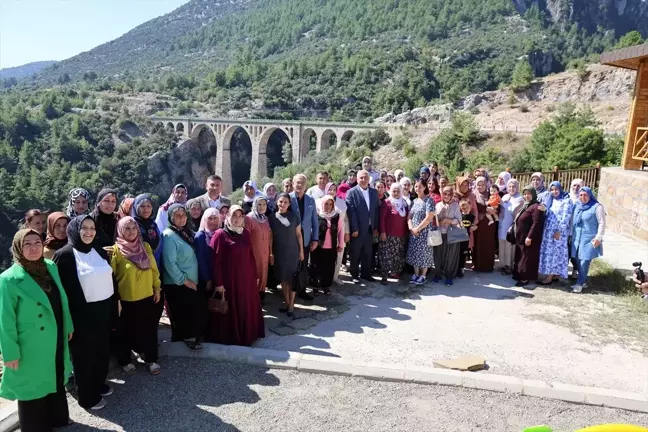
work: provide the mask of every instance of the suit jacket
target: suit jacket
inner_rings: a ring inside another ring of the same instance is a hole
[[[196,198],[195,198],[200,204],[203,211],[207,210],[210,206],[209,202],[210,200],[208,193],[206,193]],[[231,200],[223,195],[221,195],[220,198],[221,205],[224,205],[231,206]]]
[[[351,233],[358,232],[362,235],[368,232],[370,221],[372,230],[379,230],[379,202],[377,192],[374,188],[368,187],[370,204],[370,208],[368,209],[360,186],[358,185],[347,192],[346,198],[347,210],[347,217],[349,218]]]
[[[304,215],[302,219],[301,216],[297,199],[295,192],[290,193],[291,199],[291,209],[298,217],[301,224],[304,242],[304,247],[308,246],[310,242],[314,241],[319,242],[319,223],[315,200],[310,196],[304,193]]]

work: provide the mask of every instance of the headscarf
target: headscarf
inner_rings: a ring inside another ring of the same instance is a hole
[[[427,173],[428,175],[428,179],[429,179],[431,175],[431,172],[429,168],[430,167],[424,166],[420,168],[419,172],[419,176],[424,173]]]
[[[144,242],[148,243],[153,251],[156,251],[160,242],[160,232],[153,216],[153,211],[147,220],[138,215],[138,208],[144,203],[148,201],[153,207],[153,202],[151,196],[148,194],[140,194],[134,199],[130,215],[136,222],[140,228],[140,233]]]
[[[183,184],[178,184],[173,187],[173,188],[169,198],[168,199],[162,206],[163,210],[168,212],[171,205],[176,204],[184,204],[186,203],[186,199],[182,202],[176,202],[175,197],[175,191],[179,188],[183,188],[187,191],[187,195],[185,196],[188,196],[188,191],[187,187]]]
[[[116,236],[116,230],[118,218],[117,214],[114,212],[110,214],[103,213],[100,208],[100,204],[103,199],[109,195],[114,195],[117,200],[118,194],[116,190],[107,188],[102,190],[98,193],[94,210],[90,214],[95,221],[97,232],[101,231],[105,236],[105,241],[112,243]]]
[[[211,207],[204,211],[201,221],[199,231],[205,232],[206,235],[205,238],[207,245],[211,245],[211,241],[216,231],[210,231],[208,228],[208,219],[213,216],[218,216],[220,219],[220,212],[216,209]]]
[[[329,195],[325,195],[319,200],[317,208],[318,215],[323,218],[327,220],[330,226],[332,218],[339,214],[339,212],[335,205],[335,201],[333,197]],[[330,201],[333,205],[332,211],[327,213],[325,209],[325,204]]]
[[[441,194],[442,200],[436,205],[440,206],[440,210],[437,215],[437,218],[440,220],[444,218],[449,217],[450,207],[454,205],[456,206],[458,205],[454,200],[454,193],[453,195],[454,189],[450,186],[446,186],[441,190]],[[447,203],[446,201],[446,195],[442,192],[448,191],[452,192]]]
[[[65,213],[61,212],[54,212],[49,215],[47,219],[47,235],[44,244],[48,249],[53,250],[58,250],[64,246],[68,243],[67,236],[63,239],[57,239],[54,235],[54,227],[57,221],[61,219],[67,219],[69,224],[70,219]]]
[[[202,207],[199,201],[199,198],[193,198],[188,200],[185,204],[185,207],[187,211],[188,218],[191,220],[192,226],[197,231],[199,227],[201,222],[202,216],[203,210],[202,212]],[[198,204],[201,209],[201,213],[199,217],[195,218],[191,215],[191,211],[192,207],[197,204]]]
[[[468,177],[466,176],[461,176],[456,178],[456,183],[455,194],[459,200],[466,198],[469,195],[470,191],[470,181]],[[468,191],[464,193],[461,190],[461,186],[464,182],[468,182]]]
[[[292,179],[291,178],[287,178],[283,180],[282,181],[282,191],[283,193],[283,188],[284,190],[286,184],[292,182]],[[276,197],[275,199],[277,199]]]
[[[243,201],[247,203],[252,203],[256,197],[262,195],[262,194],[258,189],[254,180],[249,180],[243,183],[243,189],[244,192]],[[254,195],[252,198],[248,197],[245,193],[245,191],[248,187],[252,187],[254,191]]]
[[[267,219],[266,215],[264,214],[259,213],[258,208],[259,201],[263,200],[266,201],[266,205],[268,203],[268,199],[263,195],[259,195],[254,198],[252,205],[252,210],[249,214],[249,216],[255,220],[260,223],[265,223]]]
[[[130,216],[132,207],[134,201],[134,197],[128,197],[123,199],[120,205],[117,213],[119,218],[122,218],[126,216]]]
[[[515,217],[514,221],[516,222],[521,215],[532,205],[538,203],[537,198],[538,194],[536,190],[533,186],[529,185],[529,186],[525,187],[522,192],[529,192],[532,194],[532,198],[529,202],[525,200],[523,204]]]
[[[544,201],[544,205],[548,208],[547,209],[551,208],[554,198],[553,194],[551,192],[551,188],[555,186],[556,187],[558,188],[559,192],[558,200],[561,200],[568,196],[564,191],[560,182],[558,181],[552,181],[549,187],[549,192],[546,197]]]
[[[507,182],[507,194],[502,198],[502,202],[508,202],[509,200],[521,197],[521,193],[519,187],[519,181],[516,179],[512,178]],[[508,185],[510,183],[511,183],[515,184],[517,191],[515,195],[511,195]]]
[[[236,227],[232,225],[231,220],[232,215],[237,211],[241,211],[242,214],[244,214],[242,207],[238,205],[232,205],[230,208],[226,218],[225,224],[225,228],[231,236],[232,234],[239,235],[243,233],[244,227]]]
[[[274,201],[276,199],[277,193],[276,186],[274,183],[268,182],[270,183],[266,183],[263,188],[263,194],[270,200]],[[268,191],[270,188],[271,187],[275,187],[275,192],[273,196],[270,196],[268,192]]]
[[[402,177],[400,181],[399,180],[400,185],[404,188],[405,184],[409,183],[411,188],[411,185],[412,183],[410,178],[406,177]]]
[[[537,188],[535,188],[537,195],[546,191],[544,176],[541,172],[536,172],[532,174],[531,179],[533,179],[533,177],[538,177],[540,180],[540,186]]]
[[[84,243],[81,236],[81,228],[83,223],[86,219],[95,220],[89,215],[81,215],[71,219],[68,225],[67,230],[68,243],[75,249],[82,253],[88,254],[93,248],[99,252],[99,248],[97,248],[94,240],[89,244]],[[100,255],[104,256],[105,252],[104,254],[100,253]]]
[[[337,185],[333,182],[328,182],[324,190],[326,195],[329,195],[330,188],[333,186],[337,187],[336,188],[335,203],[335,205],[340,212],[345,212],[347,211],[347,207],[346,203],[345,198],[341,198],[338,194],[337,188],[338,189],[339,189]]]
[[[507,187],[508,183],[511,178],[511,174],[509,172],[505,171],[499,174],[497,181],[497,186],[499,187],[500,191],[500,192],[507,193]],[[500,179],[503,180],[503,185],[501,184],[500,183]]]
[[[485,205],[489,201],[490,195],[488,184],[488,180],[485,176],[481,176],[476,179],[473,191],[474,194],[478,203]],[[485,184],[485,189],[483,193],[478,190],[478,184],[483,181]]]
[[[189,228],[187,223],[184,227],[178,227],[174,225],[173,220],[173,216],[176,212],[181,211],[187,212],[187,211],[183,204],[175,203],[170,206],[167,214],[168,220],[168,228],[170,229],[180,236],[183,241],[184,241],[194,249],[194,237],[193,233]],[[187,214],[187,222],[189,222],[190,217]]]
[[[406,201],[403,197],[403,186],[398,182],[394,182],[390,187],[390,194],[388,200],[391,204],[397,211],[400,216],[404,217],[406,214],[408,206]],[[393,197],[393,193],[396,189],[400,190],[400,198],[397,199]]]
[[[84,197],[89,203],[90,195],[88,191],[82,188],[74,188],[69,193],[69,200],[67,209],[66,214],[71,219],[79,216],[74,209],[74,201],[80,197]],[[85,212],[86,215],[90,213],[89,204],[88,208]]]
[[[574,204],[578,201],[578,194],[574,193],[573,190],[573,186],[577,184],[579,185],[582,190],[584,183],[585,182],[581,179],[574,179],[571,183],[569,191],[569,194],[570,198]]]
[[[132,223],[138,226],[134,218],[126,215],[124,218],[120,219],[117,225],[117,236],[115,244],[123,256],[134,264],[141,270],[148,270],[151,266],[151,262],[144,246],[141,234],[138,230],[135,240],[131,241],[126,240],[124,236],[126,224]]]
[[[41,238],[41,235],[36,231],[32,229],[20,229],[15,235],[12,242],[12,253],[14,262],[23,268],[45,292],[50,292],[54,283],[52,278],[47,269],[47,266],[42,255],[37,261],[30,261],[25,258],[23,254],[23,243],[26,236],[31,235],[35,235]]]
[[[404,176],[404,171],[402,169],[398,169],[394,171],[394,176],[397,182],[398,181],[399,181],[398,177],[400,173],[401,174]]]
[[[583,191],[587,193],[589,197],[589,201],[584,205],[580,200],[576,203],[574,211],[573,222],[574,220],[574,225],[578,225],[581,221],[583,212],[587,211],[598,203],[590,187],[585,186],[578,192],[584,192]]]

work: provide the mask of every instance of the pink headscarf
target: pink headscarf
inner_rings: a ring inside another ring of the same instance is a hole
[[[118,220],[117,229],[117,234],[116,245],[123,256],[137,266],[140,270],[148,270],[151,266],[150,260],[143,243],[139,227],[135,219],[129,216],[127,216]],[[128,223],[133,223],[137,229],[137,238],[133,241],[127,241],[124,236],[125,228]]]

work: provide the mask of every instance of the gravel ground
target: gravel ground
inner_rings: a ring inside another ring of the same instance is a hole
[[[369,381],[364,379],[300,373],[293,371],[271,370],[196,359],[164,359],[162,375],[151,377],[141,369],[134,377],[118,375],[114,380],[115,393],[108,398],[108,405],[104,410],[91,414],[83,410],[70,398],[71,417],[77,424],[65,430],[71,432],[95,430],[158,431],[381,431],[512,431],[519,432],[525,427],[542,424],[550,425],[557,431],[571,431],[582,427],[610,422],[648,425],[648,415],[612,409],[578,405],[513,395],[451,387]]]
[[[477,355],[487,358],[489,370],[485,372],[546,381],[609,388],[640,393],[648,391],[648,359],[641,352],[624,347],[616,342],[607,343],[573,330],[562,317],[563,309],[532,299],[549,288],[538,288],[535,292],[514,288],[512,279],[496,274],[477,274],[466,272],[467,277],[450,288],[429,283],[424,289],[413,289],[401,282],[384,287],[374,284],[358,294],[354,285],[333,288],[338,292],[349,291],[350,311],[293,336],[278,336],[269,332],[266,338],[256,343],[258,347],[340,357],[353,361],[392,363],[431,367],[433,360],[451,358],[462,355]],[[397,293],[401,289],[409,290],[405,295]],[[556,291],[558,296],[574,296]]]

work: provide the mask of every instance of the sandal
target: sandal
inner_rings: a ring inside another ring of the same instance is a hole
[[[184,340],[184,342],[190,350],[197,351],[202,350],[203,347],[202,346],[197,340],[193,340],[187,339],[188,340]]]

